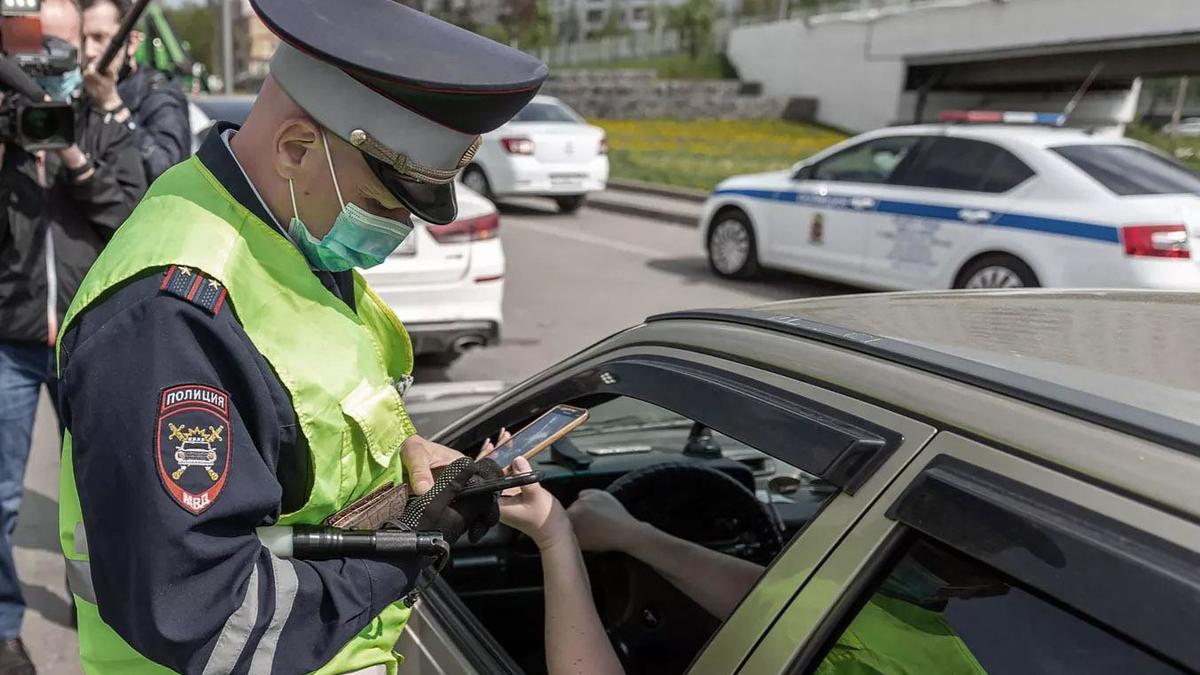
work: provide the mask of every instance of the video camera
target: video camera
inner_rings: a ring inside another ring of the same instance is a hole
[[[43,36],[39,16],[41,0],[0,0],[0,95],[4,95],[0,107],[0,143],[14,143],[29,151],[66,148],[75,142],[74,110],[70,102],[46,101],[46,94],[32,78],[61,75],[79,66],[77,50],[67,42],[56,38]]]

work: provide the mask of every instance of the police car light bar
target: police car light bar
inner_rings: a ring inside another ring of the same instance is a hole
[[[939,121],[946,122],[991,123],[1026,124],[1061,126],[1066,123],[1066,116],[1058,113],[1014,112],[990,111],[942,111],[938,117]]]

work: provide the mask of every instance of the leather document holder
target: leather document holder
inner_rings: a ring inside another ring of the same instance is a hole
[[[404,511],[408,495],[408,485],[403,483],[399,485],[387,484],[375,490],[330,516],[325,521],[325,525],[345,529],[356,529],[373,530],[381,528],[386,522],[399,518]]]

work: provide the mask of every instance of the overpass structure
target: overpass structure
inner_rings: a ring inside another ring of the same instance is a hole
[[[1120,128],[1135,115],[1141,78],[1200,73],[1200,0],[886,0],[883,5],[735,28],[728,37],[727,53],[743,80],[761,82],[768,96],[808,96],[818,100],[818,120],[856,132],[889,124],[933,120],[941,109],[975,108],[1061,112],[1078,88],[1094,73],[1095,79],[1073,116],[1071,124]]]

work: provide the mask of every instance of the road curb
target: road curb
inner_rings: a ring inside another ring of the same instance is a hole
[[[702,190],[651,183],[627,179],[614,179],[610,178],[607,183],[609,189],[668,197],[696,203],[704,203],[710,194]]]
[[[655,220],[677,225],[694,228],[698,226],[698,220],[696,216],[663,209],[657,209],[641,205],[611,200],[590,195],[587,204],[593,209]]]

